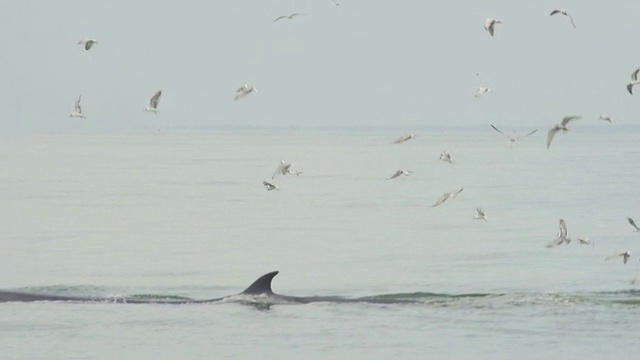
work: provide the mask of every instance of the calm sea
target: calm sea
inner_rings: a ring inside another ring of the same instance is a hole
[[[238,293],[266,271],[281,270],[273,285],[275,292],[290,295],[326,295],[350,298],[376,295],[399,302],[386,304],[325,302],[257,307],[233,302],[199,305],[80,303],[0,303],[0,359],[366,359],[636,359],[640,353],[640,286],[631,283],[640,273],[640,233],[635,233],[625,218],[640,220],[639,182],[640,129],[593,121],[556,136],[550,150],[545,149],[546,128],[513,146],[489,127],[415,130],[417,138],[400,145],[392,143],[404,130],[277,130],[161,131],[123,135],[60,135],[1,138],[0,159],[0,288],[39,292],[103,296],[147,294],[210,298]],[[551,249],[544,247],[557,236],[559,218],[566,219],[570,237],[588,236],[595,244],[594,248],[574,243]],[[279,191],[266,191],[261,182],[270,179],[280,161],[292,162],[301,175],[274,178]],[[433,209],[431,205],[444,193],[465,188],[457,198]],[[621,250],[633,253],[628,264],[604,258]],[[398,169],[414,170],[411,176],[385,181]],[[484,210],[489,221],[472,220],[477,206]],[[455,164],[439,161],[439,153],[449,150]],[[533,129],[517,128],[522,134]]]

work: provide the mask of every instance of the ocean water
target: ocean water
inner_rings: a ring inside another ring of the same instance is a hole
[[[391,144],[404,130],[338,129],[301,130],[291,129],[160,130],[126,135],[90,135],[82,134],[6,137],[0,143],[0,288],[48,293],[100,296],[156,295],[213,298],[238,293],[265,272],[280,270],[272,285],[276,293],[300,296],[323,295],[341,298],[374,297],[389,300],[386,304],[328,302],[256,306],[230,301],[212,304],[184,305],[43,302],[0,304],[1,359],[245,359],[252,358],[311,359],[345,358],[356,359],[571,359],[636,358],[640,350],[640,287],[631,283],[640,273],[640,236],[627,224],[627,216],[640,220],[640,204],[637,190],[640,128],[594,122],[557,135],[549,151],[545,148],[546,128],[513,146],[488,127],[416,129],[417,138],[403,144]],[[550,249],[545,247],[556,235],[560,217],[566,220],[571,237],[587,236],[596,244],[594,248],[574,243]],[[267,192],[260,182],[270,179],[281,159],[291,163],[304,174],[273,179],[280,190]],[[444,193],[464,187],[459,197],[433,209],[431,205]],[[603,259],[619,251],[632,251],[630,262]],[[412,169],[412,176],[384,180],[399,169]],[[488,222],[472,220],[478,205],[487,213]],[[444,148],[452,154],[454,165],[437,158]]]

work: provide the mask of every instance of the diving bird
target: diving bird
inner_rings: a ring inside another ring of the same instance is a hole
[[[436,207],[440,205],[446,201],[450,199],[454,200],[457,196],[459,194],[463,191],[462,187],[460,190],[452,192],[447,192],[442,195],[431,207]]]
[[[279,188],[273,184],[270,183],[266,181],[262,181],[263,185],[265,186],[267,191],[278,190],[279,190]]]
[[[413,170],[404,169],[406,170],[398,170],[390,177],[385,179],[387,180],[394,179],[400,176],[404,175],[405,176],[410,176],[408,175],[413,174]]]
[[[487,219],[484,212],[483,211],[480,207],[477,207],[476,210],[476,214],[473,219],[478,220],[482,220],[487,221]]]
[[[631,77],[631,81],[627,84],[626,88],[629,93],[632,94],[633,94],[633,87],[638,84],[640,84],[640,80],[638,79],[638,75],[640,71],[640,67],[638,68],[632,72]]]
[[[474,97],[478,97],[487,93],[491,91],[491,89],[487,87],[481,87],[483,86],[479,87],[478,87],[474,96]]]
[[[157,116],[158,112],[158,107],[160,98],[162,94],[162,90],[158,90],[151,98],[149,104],[149,106],[145,108],[145,111],[155,113]]]
[[[234,100],[238,100],[244,97],[253,92],[257,92],[256,88],[247,84],[245,84],[236,90],[236,94],[234,98]]]
[[[78,99],[75,101],[74,110],[74,111],[70,113],[69,117],[77,117],[82,119],[86,119],[82,112],[82,108],[80,104],[81,100],[81,94]]]
[[[568,237],[568,233],[566,224],[564,220],[565,219],[560,219],[559,222],[559,231],[557,235],[557,238],[545,246],[549,248],[557,246],[562,244],[565,243],[568,245],[571,241],[572,240]]]
[[[273,179],[278,175],[286,175],[289,173],[290,169],[293,165],[292,163],[286,163],[285,161],[281,161],[280,163],[274,172],[272,176],[272,180]]]
[[[308,14],[300,13],[293,13],[287,16],[287,15],[280,16],[273,20],[274,23],[280,20],[285,19],[293,20],[294,17],[299,16],[304,16]]]
[[[77,44],[80,45],[84,45],[84,49],[88,51],[89,50],[91,49],[94,44],[98,43],[98,41],[94,39],[88,38],[84,38],[80,40],[79,40]]]
[[[640,228],[637,226],[635,222],[632,218],[628,217],[628,221],[632,227],[633,227],[635,232],[640,232]]]
[[[573,18],[567,11],[561,10],[556,10],[558,9],[554,10],[550,13],[550,16],[552,16],[559,13],[567,17],[573,27],[576,28]]]
[[[564,132],[568,131],[567,125],[572,121],[574,120],[581,119],[581,116],[567,116],[563,118],[561,123],[556,125],[552,128],[549,130],[547,140],[547,149],[549,149],[549,147],[553,139],[557,132],[561,130]]]
[[[439,159],[445,162],[449,162],[447,163],[453,164],[452,158],[450,154],[445,150],[443,150],[443,151],[440,155]]]
[[[493,129],[499,133],[507,137],[511,145],[515,145],[517,141],[521,139],[529,136],[538,131],[536,129],[522,136],[511,136],[506,134],[493,125],[491,124],[490,124]]]
[[[403,143],[407,141],[415,138],[415,135],[411,133],[409,134],[404,134],[399,137],[394,143],[398,144]]]
[[[611,123],[613,122],[613,121],[612,117],[605,115],[600,115],[598,119],[604,121]]]
[[[627,264],[629,257],[630,259],[631,253],[628,251],[624,251],[626,252],[623,252],[611,255],[604,259],[606,261],[618,258],[618,257],[622,257],[624,265],[625,264]]]
[[[489,33],[493,38],[494,34],[494,29],[496,24],[500,24],[503,22],[501,21],[496,19],[488,18],[485,21],[484,25],[484,29],[489,32]]]

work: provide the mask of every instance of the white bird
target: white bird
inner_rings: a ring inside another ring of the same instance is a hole
[[[79,96],[79,98],[75,101],[74,110],[74,111],[70,113],[69,117],[77,117],[82,119],[86,119],[82,112],[82,108],[80,104],[81,100],[81,96]]]
[[[443,161],[447,162],[451,164],[453,164],[452,158],[450,154],[445,150],[443,150],[443,151],[440,155],[439,159]]]
[[[92,46],[98,42],[97,40],[89,38],[84,38],[80,40],[79,40],[77,44],[80,45],[84,45],[85,50],[90,50]]]
[[[496,19],[488,18],[485,21],[484,25],[484,29],[487,30],[492,37],[494,36],[494,29],[496,24],[500,24],[503,22],[501,21]]]
[[[626,264],[631,255],[632,254],[629,251],[623,252],[611,255],[604,259],[606,261],[618,258],[618,257],[622,257],[623,259],[623,263]]]
[[[600,115],[598,119],[604,121],[611,123],[613,122],[613,120],[610,116],[604,115]]]
[[[632,72],[631,77],[631,81],[628,83],[626,87],[628,92],[631,94],[633,94],[633,87],[638,84],[640,84],[640,80],[638,79],[638,75],[640,71],[640,67],[638,68]]]
[[[442,195],[431,207],[436,207],[440,205],[446,201],[450,199],[454,200],[457,196],[459,194],[463,191],[462,187],[460,190],[452,192],[447,192]]]
[[[553,139],[557,132],[561,130],[564,132],[568,131],[567,125],[572,121],[574,120],[581,119],[581,116],[567,116],[563,118],[561,123],[554,126],[554,127],[549,130],[547,140],[547,149],[548,149]]]
[[[385,179],[387,180],[394,179],[398,177],[403,175],[406,176],[413,174],[413,171],[411,170],[406,169],[404,170],[398,170],[390,177]]]
[[[640,232],[640,228],[637,226],[635,222],[632,218],[628,217],[628,221],[632,227],[633,227],[635,232]]]
[[[273,20],[273,22],[276,22],[280,20],[285,19],[293,20],[294,17],[299,16],[305,16],[308,14],[302,13],[293,13],[287,16],[287,15],[280,16]]]
[[[236,94],[234,98],[234,100],[238,100],[253,92],[257,92],[256,88],[247,84],[245,84],[236,90]]]
[[[265,186],[267,191],[278,190],[279,190],[279,188],[273,184],[270,183],[266,181],[263,181],[263,185]]]
[[[401,135],[396,141],[393,142],[397,144],[402,143],[415,138],[415,135],[411,133],[412,134],[405,134]]]
[[[157,116],[158,112],[158,107],[160,98],[162,94],[162,90],[158,90],[151,98],[149,103],[149,107],[145,107],[145,111],[155,113]]]
[[[292,163],[286,163],[282,160],[274,172],[272,176],[272,180],[273,179],[278,175],[286,175],[289,173],[290,169],[293,165]]]
[[[573,240],[569,238],[566,224],[564,220],[560,218],[559,223],[559,233],[557,234],[557,238],[545,246],[548,247],[553,247],[566,243],[567,245]]]
[[[473,219],[480,220],[488,221],[487,220],[487,219],[484,212],[483,211],[480,207],[477,207],[476,210],[476,214]]]
[[[508,138],[511,145],[515,145],[517,141],[525,137],[527,137],[531,135],[536,132],[537,132],[537,129],[534,130],[530,132],[525,135],[521,136],[511,136],[506,134],[493,125],[491,124],[490,123],[491,126],[494,130]]]
[[[487,87],[478,87],[474,96],[474,97],[478,97],[485,94],[492,91],[491,90],[491,89]]]
[[[559,13],[567,17],[573,27],[576,28],[573,18],[567,11],[561,10],[556,10],[558,9],[554,10],[550,13],[550,16],[552,16]]]

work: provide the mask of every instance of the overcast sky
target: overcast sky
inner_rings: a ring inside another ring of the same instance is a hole
[[[152,127],[285,126],[314,127],[330,126],[417,127],[447,125],[551,126],[564,115],[577,114],[594,120],[602,113],[611,115],[618,124],[640,123],[640,88],[634,97],[624,90],[632,71],[640,65],[640,2],[632,0],[612,1],[555,1],[471,0],[449,1],[400,0],[396,1],[342,0],[339,7],[330,0],[140,1],[96,1],[4,0],[0,16],[0,102],[0,134],[42,134],[74,131],[96,133]],[[142,111],[156,90],[163,90],[158,116]],[[68,118],[77,95],[82,95],[86,120]],[[236,89],[246,82],[260,91],[239,101],[232,101]],[[482,27],[487,17],[501,19],[493,39]],[[88,52],[75,43],[83,37],[94,37],[100,42]],[[548,16],[554,8],[569,10],[578,28],[574,29],[563,15]],[[310,15],[273,23],[274,17],[300,11]],[[488,86],[494,91],[478,99],[473,96],[478,86]]]

